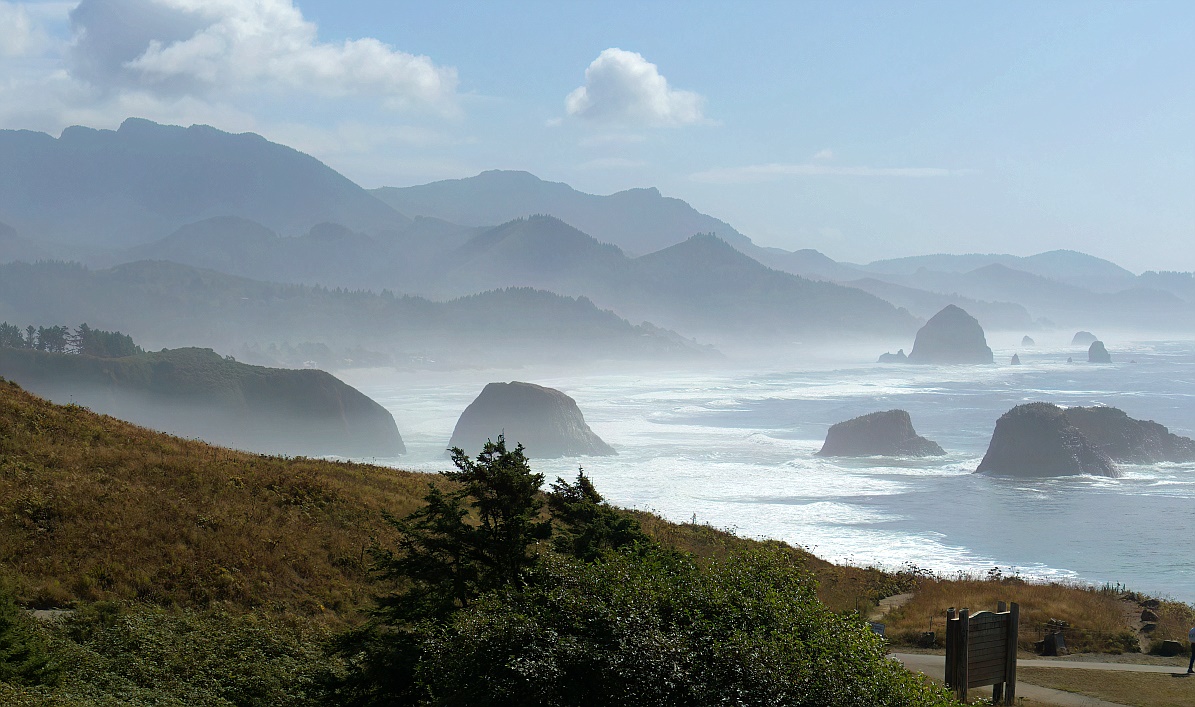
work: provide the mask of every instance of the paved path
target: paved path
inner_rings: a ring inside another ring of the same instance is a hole
[[[1064,707],[1126,707],[1119,704],[1091,697],[1024,683],[1017,680],[1016,696]],[[1136,664],[1065,661],[1042,659],[1020,659],[1017,666],[1055,668],[1167,673],[1172,674],[1185,673],[1185,669],[1179,666],[1141,665]],[[908,669],[920,672],[937,679],[942,679],[945,669],[945,659],[944,655],[893,653],[889,656],[901,662]],[[975,688],[973,692],[981,695],[983,688]]]

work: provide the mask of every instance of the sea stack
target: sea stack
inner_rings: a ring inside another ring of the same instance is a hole
[[[993,363],[994,359],[991,349],[987,346],[984,332],[978,321],[956,305],[948,305],[930,319],[917,333],[913,348],[908,357],[909,363],[926,364],[964,364]]]
[[[1062,408],[1051,403],[1031,403],[1014,407],[998,419],[986,454],[977,469],[977,473],[1001,476],[1032,478],[1087,474],[1115,477],[1120,475],[1110,457],[1090,442],[1080,429],[1073,425]]]
[[[1035,346],[1035,341],[1030,336],[1026,335],[1022,337],[1021,345],[1027,347]]]
[[[1068,421],[1082,432],[1090,443],[1115,461],[1136,464],[1148,464],[1162,462],[1184,463],[1195,460],[1195,441],[1189,438],[1173,434],[1164,426],[1153,421],[1143,421],[1132,418],[1119,409],[1111,407],[1072,407],[1065,411]]]
[[[883,354],[878,358],[878,363],[908,363],[908,358],[903,349],[899,349],[897,353],[893,354],[889,352]]]
[[[1021,361],[1018,354],[1014,353],[1011,358],[1010,365],[1021,365]]]
[[[944,450],[936,443],[916,434],[912,425],[909,412],[897,409],[881,412],[875,412],[832,425],[817,456],[940,456],[945,454]]]
[[[1077,346],[1088,346],[1097,340],[1096,336],[1090,332],[1086,331],[1078,331],[1072,339],[1072,345]]]
[[[1112,363],[1111,357],[1102,341],[1097,341],[1091,342],[1088,352],[1088,357],[1089,363]]]
[[[449,447],[460,447],[470,454],[478,452],[487,440],[496,440],[501,433],[510,448],[522,443],[529,458],[552,458],[564,456],[612,455],[617,453],[595,434],[587,424],[574,399],[558,390],[524,382],[489,383],[460,416],[449,443]]]

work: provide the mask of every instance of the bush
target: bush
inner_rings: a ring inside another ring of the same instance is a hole
[[[418,673],[428,695],[427,703],[441,705],[819,705],[946,705],[954,702],[886,658],[883,643],[860,619],[832,614],[817,601],[813,581],[786,553],[769,550],[738,554],[702,569],[686,556],[661,550],[612,554],[590,565],[564,556],[547,557],[526,589],[495,592],[460,612],[425,642]]]

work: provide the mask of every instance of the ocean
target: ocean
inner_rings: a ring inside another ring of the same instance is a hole
[[[573,479],[580,465],[610,503],[649,510],[673,521],[707,523],[748,537],[781,539],[835,562],[898,568],[908,565],[946,575],[989,572],[1094,585],[1118,584],[1159,596],[1195,603],[1195,464],[1121,465],[1122,479],[1082,476],[1028,481],[974,475],[998,417],[1016,404],[1033,401],[1118,407],[1134,418],[1155,420],[1179,435],[1195,436],[1195,341],[1107,341],[1113,364],[1086,364],[1086,350],[1063,341],[1022,348],[1019,335],[1007,342],[989,336],[998,363],[988,366],[883,366],[863,357],[740,364],[706,364],[697,369],[624,372],[554,369],[401,373],[375,370],[342,372],[340,376],[391,410],[408,446],[406,456],[374,461],[400,468],[437,471],[451,466],[444,450],[458,416],[488,381],[524,380],[562,390],[574,398],[594,431],[618,450],[618,456],[533,460],[532,467],[547,477]],[[941,444],[946,457],[825,459],[815,456],[830,425],[871,411],[907,409],[918,433]],[[1012,353],[1018,353],[1023,365],[1007,365]]]

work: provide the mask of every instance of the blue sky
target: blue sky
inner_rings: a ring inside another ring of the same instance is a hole
[[[0,26],[16,28],[0,36],[0,127],[58,131],[70,123],[112,128],[130,114],[183,125],[202,121],[230,131],[252,130],[315,155],[367,187],[414,184],[496,168],[521,169],[598,194],[649,185],[728,221],[762,245],[818,249],[839,260],[860,261],[930,252],[1033,252],[1068,247],[1112,259],[1131,269],[1195,269],[1195,3],[1185,2],[849,2],[340,2],[305,0],[86,0],[77,2],[0,3]]]

